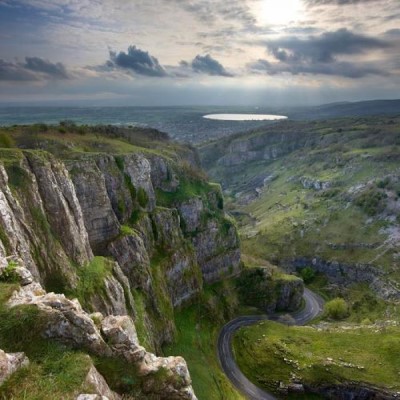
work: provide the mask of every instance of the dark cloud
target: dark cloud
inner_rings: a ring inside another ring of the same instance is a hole
[[[338,56],[351,56],[366,53],[371,50],[384,48],[392,46],[390,42],[353,33],[345,29],[341,29],[334,32],[329,32],[316,36],[310,36],[306,38],[300,38],[293,36],[284,37],[264,42],[270,55],[275,59],[275,63],[260,59],[248,65],[250,71],[258,73],[277,74],[281,73],[302,74],[313,74],[334,75],[352,78],[360,78],[364,76],[372,74],[385,76],[389,74],[382,66],[372,63],[349,62],[338,59]]]
[[[372,64],[343,62],[325,63],[315,63],[311,64],[303,63],[298,64],[276,63],[271,63],[266,60],[260,59],[247,65],[249,71],[253,73],[273,75],[288,73],[294,75],[306,74],[317,75],[323,75],[338,76],[356,79],[364,77],[368,75],[376,75],[387,76],[390,74],[378,66]]]
[[[292,36],[266,41],[265,43],[270,53],[279,61],[295,63],[303,61],[314,62],[333,62],[336,55],[348,55],[361,54],[367,52],[372,49],[378,49],[390,46],[389,42],[366,36],[353,33],[346,29],[340,29],[334,32],[327,32],[317,36],[310,36],[306,38],[300,38]]]
[[[153,57],[147,52],[140,49],[135,46],[130,46],[127,52],[120,52],[117,54],[116,52],[110,51],[110,60],[106,63],[107,67],[117,67],[126,69],[132,71],[137,74],[146,76],[159,77],[163,77],[167,76],[167,72],[165,70],[160,64],[157,58]]]
[[[51,63],[50,61],[37,57],[26,57],[25,68],[33,71],[46,74],[46,75],[55,79],[69,79],[69,75],[65,67],[62,63]]]
[[[234,75],[228,73],[222,64],[213,58],[208,54],[204,56],[198,55],[196,56],[191,63],[192,70],[198,73],[202,73],[210,75],[219,76],[230,77]]]
[[[47,60],[37,57],[26,57],[24,62],[10,62],[0,59],[0,80],[5,81],[32,81],[55,80],[59,80],[70,79],[70,75],[63,64],[59,63],[53,63]]]

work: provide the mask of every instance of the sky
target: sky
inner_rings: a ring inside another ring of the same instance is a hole
[[[400,0],[92,0],[0,0],[0,104],[53,104],[156,105],[242,105],[285,106],[318,104],[341,101],[400,98]]]

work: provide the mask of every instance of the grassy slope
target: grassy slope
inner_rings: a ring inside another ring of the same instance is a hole
[[[378,248],[388,237],[383,229],[398,227],[400,221],[393,210],[378,209],[370,215],[368,203],[360,204],[350,189],[360,184],[368,184],[373,190],[387,193],[394,200],[399,197],[399,182],[394,179],[382,189],[381,181],[388,175],[398,176],[400,152],[400,119],[375,118],[363,120],[346,119],[311,123],[308,130],[304,130],[304,123],[293,123],[293,130],[298,124],[300,134],[307,133],[319,138],[316,143],[297,150],[274,161],[261,161],[243,164],[238,168],[227,168],[214,164],[210,170],[212,177],[225,183],[224,187],[233,193],[228,206],[232,209],[238,211],[244,257],[249,264],[260,265],[267,261],[277,263],[297,257],[313,257],[350,263],[371,263],[388,271],[391,277],[400,281],[395,248],[386,247]],[[328,300],[337,296],[344,297],[351,311],[345,321],[350,330],[337,328],[331,324],[326,332],[307,328],[290,328],[272,323],[243,329],[235,338],[236,354],[241,368],[253,381],[269,389],[276,389],[276,380],[288,381],[291,372],[298,374],[307,382],[331,382],[343,380],[357,380],[398,388],[399,363],[393,353],[399,345],[398,336],[400,332],[398,327],[380,329],[370,323],[389,319],[400,320],[398,306],[378,299],[366,285],[356,284],[348,288],[327,285],[326,278],[318,275],[309,286]],[[253,189],[249,182],[258,182],[271,173],[275,176],[258,198],[246,205],[239,205],[235,197],[236,193]],[[325,190],[305,189],[300,182],[300,177],[333,182],[331,188]],[[343,360],[370,368],[357,369],[340,366],[324,366],[327,357]],[[284,357],[300,362],[300,370],[284,361]],[[254,132],[238,138],[251,137],[266,133]],[[355,328],[354,323],[362,323],[362,328]],[[371,192],[366,192],[366,199],[370,198]],[[311,369],[302,367],[312,364]],[[227,148],[226,142],[220,151]]]
[[[396,390],[400,389],[399,377],[400,367],[400,359],[396,356],[400,350],[400,327],[356,326],[340,327],[330,326],[323,330],[310,327],[289,327],[273,322],[266,322],[247,328],[243,328],[234,336],[234,349],[238,364],[247,376],[261,386],[276,391],[278,381],[289,383],[291,374],[294,374],[308,384],[337,383],[349,381],[364,382]]]
[[[232,192],[230,207],[243,213],[240,218],[243,252],[276,263],[297,257],[319,257],[323,259],[351,263],[371,263],[390,272],[391,276],[400,281],[400,274],[397,267],[396,249],[386,245],[379,247],[389,238],[385,229],[400,229],[395,209],[386,206],[390,203],[399,209],[400,182],[398,178],[400,154],[400,119],[378,118],[365,119],[345,119],[308,123],[292,123],[291,131],[299,130],[299,135],[309,135],[309,142],[306,146],[272,161],[263,160],[244,164],[237,168],[225,168],[220,165],[212,164],[209,169],[214,179],[223,181],[225,188]],[[233,196],[238,192],[255,190],[249,183],[272,173],[276,178],[264,188],[260,196],[247,205],[240,205]],[[303,177],[331,183],[331,187],[325,190],[305,189],[299,179]],[[371,206],[370,198],[374,192],[386,197],[375,208]],[[240,140],[256,136],[269,135],[267,130],[240,136]],[[380,181],[391,175],[388,185],[382,189]],[[364,203],[360,203],[359,196],[364,193]],[[356,185],[367,185],[355,192]],[[279,132],[279,124],[273,129]]]
[[[220,328],[231,318],[237,306],[237,300],[233,294],[231,283],[227,282],[212,285],[206,288],[204,295],[198,302],[185,309],[175,313],[175,317],[177,329],[177,336],[174,344],[168,346],[164,349],[165,355],[182,355],[187,362],[192,379],[195,392],[199,400],[240,400],[244,399],[231,384],[220,368],[216,352],[216,343]]]
[[[91,154],[101,153],[116,154],[125,154],[139,152],[151,155],[162,155],[167,158],[176,159],[177,155],[188,152],[185,147],[171,141],[163,134],[156,131],[137,128],[119,128],[104,126],[94,127],[70,125],[51,125],[37,124],[25,126],[0,127],[0,148],[40,149],[48,151],[58,157],[63,158],[70,158],[79,157],[86,153]]]

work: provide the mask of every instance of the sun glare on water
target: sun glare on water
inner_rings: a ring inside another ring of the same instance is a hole
[[[303,5],[301,0],[261,0],[256,6],[255,12],[258,22],[262,24],[275,25],[283,25],[296,20],[300,19],[303,11]]]

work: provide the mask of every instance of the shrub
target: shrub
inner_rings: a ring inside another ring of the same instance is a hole
[[[134,234],[134,231],[130,226],[126,225],[121,225],[120,230],[120,236],[129,236]]]
[[[300,275],[301,277],[306,284],[312,282],[314,279],[316,274],[314,270],[310,267],[309,266],[302,269],[301,268]]]
[[[5,282],[12,283],[17,282],[18,280],[18,275],[17,275],[15,270],[18,266],[18,264],[14,261],[10,261],[7,266],[3,271],[1,275],[0,276],[0,280]]]
[[[377,187],[381,189],[383,189],[387,187],[390,183],[390,177],[385,177],[385,178],[377,182]]]
[[[346,318],[349,314],[349,310],[348,306],[346,302],[343,298],[335,298],[325,304],[325,312],[327,316],[331,318],[336,320],[340,320]]]
[[[375,188],[371,187],[359,194],[355,200],[355,204],[362,208],[365,213],[370,216],[373,216],[380,212],[384,210],[386,204],[385,199],[387,198],[387,194]]]

